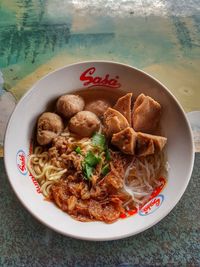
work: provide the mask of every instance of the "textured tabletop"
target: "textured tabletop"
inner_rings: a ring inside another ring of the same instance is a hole
[[[170,214],[159,223],[150,229],[138,235],[121,240],[105,242],[93,242],[77,240],[60,235],[45,227],[30,215],[21,205],[14,194],[8,182],[5,172],[2,158],[0,161],[0,244],[0,266],[45,266],[70,266],[82,267],[97,266],[107,267],[116,266],[131,266],[200,266],[200,222],[199,218],[200,194],[200,173],[199,169],[200,163],[200,153],[196,154],[195,164],[191,180],[185,193],[180,201]]]

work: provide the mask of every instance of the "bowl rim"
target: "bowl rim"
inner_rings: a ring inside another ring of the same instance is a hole
[[[50,72],[43,76],[32,85],[20,99],[12,112],[12,113],[7,124],[5,133],[4,138],[3,146],[4,150],[4,164],[7,177],[12,189],[20,202],[31,215],[44,225],[58,233],[66,236],[81,240],[94,241],[106,241],[117,240],[125,238],[136,235],[145,231],[155,225],[168,215],[176,206],[179,202],[183,195],[188,185],[191,178],[194,164],[195,154],[194,144],[193,140],[191,127],[187,117],[184,111],[182,106],[176,98],[163,83],[156,78],[144,71],[138,68],[131,65],[115,61],[103,60],[89,60],[87,61],[82,61],[66,65],[56,69]],[[101,63],[117,65],[134,70],[139,72],[158,83],[168,93],[170,97],[172,97],[176,104],[179,108],[185,121],[191,142],[191,159],[190,168],[187,179],[181,191],[178,192],[177,196],[173,199],[173,203],[169,207],[163,214],[159,216],[151,223],[147,226],[144,226],[138,230],[131,233],[115,235],[114,237],[107,237],[109,238],[101,237],[84,237],[77,235],[71,234],[57,228],[51,225],[42,219],[35,213],[31,209],[26,203],[26,202],[20,195],[15,188],[9,175],[9,169],[8,164],[9,154],[6,149],[8,141],[7,133],[9,132],[9,129],[13,119],[14,114],[20,105],[25,99],[31,95],[37,85],[41,80],[45,79],[49,76],[66,68],[69,68],[77,65],[90,64],[97,64]]]

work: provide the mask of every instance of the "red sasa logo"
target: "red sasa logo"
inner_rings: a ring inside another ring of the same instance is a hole
[[[24,151],[22,150],[20,150],[17,152],[16,159],[17,166],[20,172],[24,175],[27,173],[26,160],[26,155]]]
[[[81,74],[80,79],[80,80],[84,82],[83,85],[86,86],[90,87],[97,86],[102,86],[114,88],[119,88],[121,85],[118,80],[119,78],[119,76],[115,76],[114,78],[110,77],[110,74],[106,74],[102,77],[98,76],[95,76],[96,67],[91,67],[89,68]]]
[[[162,195],[158,195],[158,196],[149,201],[146,205],[143,206],[139,212],[140,215],[143,216],[148,215],[152,213],[160,207],[164,199],[164,196]]]

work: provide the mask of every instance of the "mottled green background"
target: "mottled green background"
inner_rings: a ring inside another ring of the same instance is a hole
[[[148,1],[150,6],[141,5],[139,1],[69,1],[59,0],[55,1],[45,0],[14,0],[1,0],[0,11],[0,67],[3,73],[5,82],[4,88],[12,92],[17,100],[39,78],[51,70],[68,63],[91,59],[107,59],[119,61],[141,68],[154,75],[169,86],[184,106],[187,111],[200,108],[198,88],[199,84],[200,42],[200,16],[195,5],[184,9],[184,1],[156,1],[164,4],[150,7],[155,1]],[[184,14],[181,10],[186,10]]]

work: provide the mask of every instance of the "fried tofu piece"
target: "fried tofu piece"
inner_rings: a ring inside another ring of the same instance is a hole
[[[158,151],[162,151],[167,141],[167,138],[160,136],[159,136],[138,132],[137,135],[137,142],[135,152],[136,155],[141,156],[145,156],[153,154],[156,150]]]
[[[127,128],[115,134],[113,134],[111,141],[112,144],[119,148],[119,150],[126,154],[140,156],[146,156],[154,154],[157,151],[162,151],[167,141],[167,138],[160,136],[152,135],[139,132],[135,132],[131,127],[127,127]]]
[[[108,108],[104,114],[104,127],[105,133],[108,137],[112,137],[113,134],[117,133],[126,128],[130,125],[129,124],[127,120],[121,113],[114,109],[110,108]]]
[[[140,132],[149,133],[153,133],[156,129],[158,126],[160,120],[161,112],[161,105],[149,96],[145,96],[144,94],[140,94],[137,98],[134,104],[132,115],[132,124],[135,131]]]
[[[127,94],[120,98],[118,100],[114,106],[113,109],[115,109],[121,113],[127,120],[130,126],[131,126],[131,107],[132,93],[127,93]]]
[[[113,134],[112,139],[111,141],[113,145],[117,146],[123,153],[133,155],[135,154],[135,149],[137,134],[131,127],[127,127],[127,128],[115,134]]]

